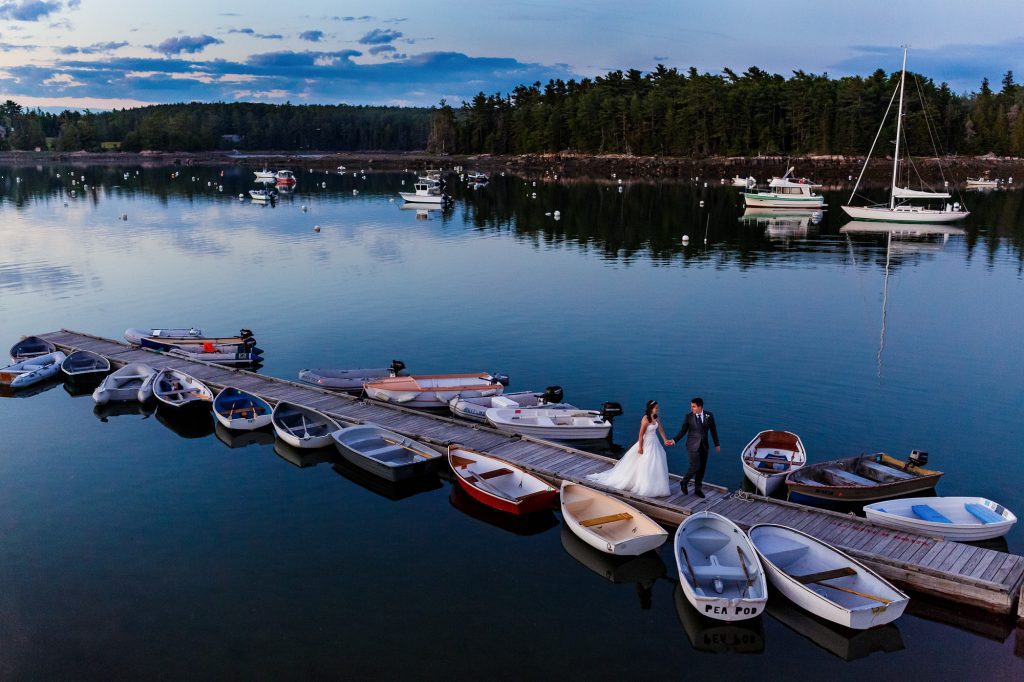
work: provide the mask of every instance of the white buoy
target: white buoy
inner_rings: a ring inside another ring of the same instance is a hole
[[[536,181],[533,181],[532,184],[533,187],[536,187],[537,184]]]
[[[401,180],[401,185],[404,186],[405,184],[405,180],[403,180],[405,179]]]
[[[121,220],[126,221],[127,221],[128,217],[126,213],[122,213],[121,218]]]
[[[83,182],[85,181],[85,177],[83,174],[80,178]]]
[[[559,210],[555,210],[553,214],[556,219],[560,217],[560,215],[561,215]]]
[[[552,216],[552,213],[550,212],[545,212],[544,216],[548,217]]]
[[[849,175],[848,177],[848,181],[852,181],[852,175]]]
[[[393,198],[389,198],[389,203],[394,203],[395,201],[396,200],[392,197]]]
[[[362,180],[366,180],[367,179],[366,175],[362,175],[361,178]]]
[[[703,185],[705,189],[706,188],[708,187],[708,183],[706,182],[705,181]]]
[[[244,194],[240,193],[238,196],[239,200],[244,200],[245,196]]]
[[[553,177],[554,180],[558,180],[558,175],[556,174],[554,174]]]
[[[536,198],[537,194],[535,192],[531,194],[531,198]]]
[[[306,205],[302,205],[301,208],[302,212],[307,212],[307,210],[308,210]]]
[[[615,179],[617,177],[615,173],[612,173],[611,176],[612,179]]]
[[[621,186],[618,187],[618,192],[621,193],[623,193],[623,187]]]
[[[949,182],[948,181],[944,181],[944,187],[948,187],[949,186]]]
[[[313,231],[318,233],[321,231],[321,227],[319,225],[315,225],[313,229]]]
[[[357,193],[359,193],[357,189],[353,189],[352,191],[354,196],[359,194]]]
[[[704,207],[705,203],[702,199],[700,202],[699,200],[699,205],[700,207]]]
[[[322,182],[322,188],[326,188],[327,184],[326,182]]]
[[[218,185],[218,190],[219,192],[223,192],[224,190],[223,185]]]
[[[622,179],[620,179],[622,178],[618,179],[618,184],[622,185]]]
[[[681,240],[683,244],[688,244],[689,242],[689,236],[687,235],[683,235]]]

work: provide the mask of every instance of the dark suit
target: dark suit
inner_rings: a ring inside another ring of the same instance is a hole
[[[689,456],[689,467],[682,481],[682,486],[684,490],[691,479],[695,479],[695,490],[701,490],[704,473],[707,465],[709,450],[708,434],[710,433],[716,447],[720,446],[716,423],[712,414],[706,410],[702,413],[703,423],[691,412],[686,415],[680,431],[673,440],[679,442],[686,436],[685,446]]]

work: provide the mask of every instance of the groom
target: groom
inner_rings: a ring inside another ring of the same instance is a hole
[[[703,401],[701,397],[694,397],[691,401],[691,412],[685,416],[680,432],[666,445],[673,445],[685,435],[687,439],[685,444],[689,458],[689,467],[681,483],[681,489],[684,494],[688,494],[688,485],[690,480],[695,477],[695,495],[701,498],[705,497],[702,488],[702,483],[707,464],[709,452],[708,434],[710,433],[714,441],[716,452],[720,452],[720,447],[715,420],[712,414],[703,410]]]

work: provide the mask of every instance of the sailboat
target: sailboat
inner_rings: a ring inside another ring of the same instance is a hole
[[[904,113],[904,92],[905,88],[907,49],[904,48],[902,70],[899,89],[899,101],[897,119],[897,127],[890,196],[888,204],[868,206],[855,206],[848,204],[842,207],[847,214],[856,220],[882,221],[904,223],[946,223],[962,220],[970,214],[958,202],[950,203],[951,195],[947,192],[937,192],[898,187],[900,160],[900,146]],[[882,131],[888,113],[888,108],[850,198],[852,202]],[[909,203],[914,200],[930,202],[926,205]],[[891,98],[889,109],[893,103]]]

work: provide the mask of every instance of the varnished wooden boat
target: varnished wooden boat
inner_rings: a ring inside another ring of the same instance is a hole
[[[558,494],[558,490],[538,477],[502,460],[456,445],[450,445],[448,455],[449,462],[455,474],[456,481],[472,498],[497,509],[514,514],[525,514],[550,508]]]
[[[211,404],[214,398],[212,391],[199,380],[181,371],[169,368],[164,368],[156,376],[153,383],[153,394],[161,403],[173,408],[179,409],[188,406],[207,406]]]
[[[487,373],[471,374],[401,376],[372,381],[365,384],[364,389],[369,397],[378,400],[408,407],[427,408],[447,408],[450,401],[456,397],[485,397],[501,395],[508,382],[508,378]]]
[[[763,495],[771,495],[783,486],[786,476],[806,464],[806,452],[802,442],[796,434],[787,431],[775,430],[767,430],[759,433],[748,443],[741,453],[741,459],[745,476],[752,482],[759,493]]]
[[[925,455],[923,463],[927,463],[927,454],[914,451],[906,463],[883,453],[869,454],[807,465],[787,476],[786,483],[790,500],[804,499],[811,501],[866,502],[893,498],[934,489],[942,473],[914,465],[915,453]]]

